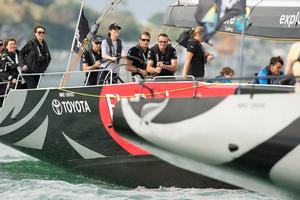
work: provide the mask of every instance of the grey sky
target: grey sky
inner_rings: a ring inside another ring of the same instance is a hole
[[[146,21],[150,16],[158,12],[164,12],[171,3],[175,2],[175,0],[126,0],[127,4],[127,8],[135,15],[136,19],[138,19],[142,21]],[[86,6],[94,8],[98,11],[100,11],[103,7],[107,1],[105,0],[86,0]]]

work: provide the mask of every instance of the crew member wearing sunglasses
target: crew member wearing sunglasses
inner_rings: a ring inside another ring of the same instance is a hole
[[[44,40],[46,32],[46,31],[45,27],[41,25],[37,25],[34,29],[34,39],[28,41],[22,49],[21,48],[20,55],[20,65],[22,68],[22,72],[25,73],[24,78],[26,82],[28,88],[36,88],[39,82],[40,76],[40,74],[34,75],[26,75],[29,74],[40,73],[44,73],[50,64],[51,58],[50,52],[47,44],[45,40]]]
[[[172,47],[169,43],[169,39],[167,34],[163,33],[160,33],[158,37],[158,43],[151,48],[150,49],[148,53],[147,72],[154,76],[173,76],[177,69],[177,56],[176,49]]]
[[[149,32],[144,32],[140,34],[139,43],[135,46],[129,49],[127,55],[127,63],[128,65],[127,70],[131,72],[133,77],[144,78],[147,76],[147,70],[146,72],[147,62],[147,56],[149,49],[150,40],[151,36]]]
[[[96,85],[97,83],[98,71],[96,71],[88,73],[90,71],[95,70],[99,70],[101,65],[102,60],[101,45],[102,41],[102,37],[100,36],[95,36],[92,41],[92,45],[91,49],[90,49],[84,53],[82,58],[83,64],[83,71],[87,72],[86,75],[86,79],[85,81],[86,85]]]

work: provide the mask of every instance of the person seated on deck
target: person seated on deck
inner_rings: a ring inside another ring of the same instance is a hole
[[[163,33],[160,33],[158,37],[157,44],[155,45],[151,48],[150,49],[148,53],[147,72],[148,72],[152,75],[157,76],[173,76],[177,69],[177,56],[176,49],[169,44],[169,38],[167,34]]]
[[[275,57],[272,57],[270,60],[270,64],[262,69],[257,73],[256,79],[256,83],[259,84],[278,84],[278,80],[281,79],[284,74],[282,71],[282,68],[284,63],[283,59],[279,56]],[[272,77],[273,76],[275,77]]]
[[[215,78],[216,82],[225,83],[232,83],[232,79],[231,81],[232,78],[235,74],[234,70],[232,68],[228,67],[224,67],[220,72],[220,75]]]
[[[99,71],[87,73],[92,70],[96,70],[100,69],[102,58],[101,49],[102,37],[100,36],[95,36],[92,40],[92,45],[91,49],[90,49],[84,53],[82,57],[83,65],[83,71],[86,72],[86,79],[85,81],[86,85],[96,85],[97,83],[98,72]]]
[[[139,44],[129,49],[127,55],[127,63],[128,65],[127,70],[131,72],[132,73],[132,77],[145,78],[146,78],[147,74],[146,68],[147,66],[147,56],[149,49],[149,47],[151,36],[149,32],[144,32],[140,34],[139,40]]]

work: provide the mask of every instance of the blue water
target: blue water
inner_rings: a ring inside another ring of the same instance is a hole
[[[167,200],[171,199],[178,200],[225,200],[276,200],[276,199],[245,190],[227,190],[205,189],[194,189],[168,188],[148,189],[141,187],[131,189],[102,182],[98,180],[93,180],[66,172],[58,168],[40,161],[0,144],[0,199],[11,200],[23,199],[26,200],[76,200],[81,200],[85,199],[92,200],[100,199],[137,200],[152,199]]]

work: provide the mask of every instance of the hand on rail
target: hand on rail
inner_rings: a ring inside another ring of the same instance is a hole
[[[26,65],[24,65],[21,69],[23,72],[28,70],[28,66]]]

